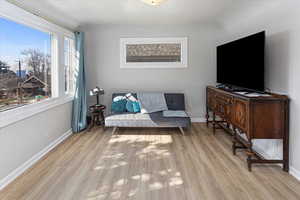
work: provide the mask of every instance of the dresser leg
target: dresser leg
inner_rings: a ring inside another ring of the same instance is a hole
[[[232,149],[233,155],[236,155],[236,130],[234,126],[233,129],[233,140]]]
[[[288,164],[285,160],[283,166],[283,171],[288,172],[289,172],[289,162]]]
[[[252,155],[254,154],[252,150],[252,143],[251,143],[249,148],[248,149],[247,156],[248,154],[247,158],[248,170],[250,173],[252,170]]]
[[[206,114],[206,126],[209,127],[209,116],[210,115]]]
[[[209,111],[207,105],[206,107],[206,125],[208,128],[209,124]]]
[[[248,155],[247,162],[248,167],[248,171],[251,172],[252,170],[252,164],[251,159],[251,155]]]
[[[215,134],[216,130],[216,116],[214,111],[213,113],[213,134]]]
[[[233,155],[236,155],[236,143],[237,142],[233,141],[232,148]]]
[[[237,150],[236,145],[236,141],[234,137],[233,141],[232,148],[233,155],[236,155],[236,148]]]
[[[283,171],[288,172],[289,172],[289,106],[286,102],[285,111],[286,109],[285,130],[283,138]]]

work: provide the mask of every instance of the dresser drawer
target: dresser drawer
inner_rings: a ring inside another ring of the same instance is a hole
[[[249,123],[249,102],[241,99],[236,98],[233,100],[232,113],[232,122],[235,126],[243,131],[248,133],[249,126],[248,121]]]
[[[231,101],[224,101],[224,99],[222,99],[216,98],[216,103],[215,110],[216,114],[225,119],[229,122],[231,121],[231,114],[232,106]]]
[[[222,102],[224,104],[232,104],[234,99],[233,96],[227,95],[228,94],[217,93],[216,96],[216,100],[217,98],[218,102]]]

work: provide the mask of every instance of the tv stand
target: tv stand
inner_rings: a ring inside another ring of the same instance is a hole
[[[206,104],[207,112],[206,116],[207,122],[207,127],[211,122],[213,128],[214,135],[217,127],[222,128],[233,136],[232,152],[235,156],[237,149],[246,149],[247,153],[247,160],[249,172],[252,168],[252,164],[257,163],[278,163],[283,164],[283,170],[287,172],[289,171],[289,100],[287,96],[270,93],[268,96],[250,97],[245,96],[229,91],[210,86],[208,86],[206,90],[207,97],[206,98]],[[283,159],[270,160],[265,158],[253,149],[253,139],[281,139],[283,142]],[[221,120],[217,121],[215,116],[219,116]],[[212,113],[212,120],[210,120],[210,110]]]

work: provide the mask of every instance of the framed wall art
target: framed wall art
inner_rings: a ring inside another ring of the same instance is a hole
[[[139,68],[141,69],[146,68],[186,68],[188,65],[187,59],[188,61],[188,39],[185,37],[178,37],[174,38],[120,38],[120,68]]]

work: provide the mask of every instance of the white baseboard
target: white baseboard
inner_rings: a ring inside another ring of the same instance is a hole
[[[1,180],[0,181],[0,190],[1,190],[14,180],[32,166],[45,155],[66,139],[72,134],[72,130],[69,130],[57,139],[51,143],[45,148],[36,154],[31,158],[24,163],[16,169],[13,171],[7,176]]]
[[[292,167],[290,167],[289,173],[293,176],[300,181],[300,171],[299,171]]]
[[[206,122],[206,118],[196,117],[192,117],[191,120],[192,123],[196,123],[199,122],[197,123],[202,122]]]

